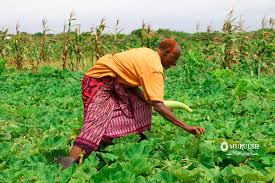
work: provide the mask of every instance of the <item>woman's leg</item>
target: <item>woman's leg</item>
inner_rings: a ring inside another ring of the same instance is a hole
[[[89,105],[93,100],[95,95],[105,84],[105,83],[109,81],[109,79],[95,79],[84,76],[83,80],[82,81],[82,98],[84,106],[84,119],[85,119],[86,113]],[[92,148],[86,145],[85,143],[83,144],[75,141],[73,146],[69,154],[69,156],[64,157],[60,157],[56,160],[62,167],[62,169],[68,168],[70,166],[75,162],[79,162],[81,156],[79,155],[84,154],[84,157],[86,157],[96,148]],[[85,120],[84,122],[85,125]]]
[[[71,150],[69,154],[69,157],[75,159],[73,160],[79,161],[80,157],[81,154],[85,153],[85,150],[80,147],[79,147],[75,145],[74,145]]]

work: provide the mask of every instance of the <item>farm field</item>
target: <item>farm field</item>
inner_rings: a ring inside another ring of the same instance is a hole
[[[145,27],[129,35],[120,34],[107,36],[103,34],[94,39],[93,35],[66,33],[58,35],[33,35],[23,34],[13,35],[11,39],[2,39],[0,43],[1,49],[0,56],[0,182],[126,182],[254,182],[275,182],[275,84],[274,69],[275,33],[273,29],[263,29],[253,32],[235,32],[228,31],[190,34],[165,30],[154,32]],[[182,46],[182,54],[176,66],[165,71],[165,99],[172,99],[186,103],[194,110],[191,114],[181,110],[172,111],[180,118],[190,124],[205,127],[207,133],[198,139],[170,123],[154,112],[151,131],[144,133],[149,138],[138,143],[139,137],[134,134],[114,140],[114,145],[101,148],[99,152],[94,152],[80,165],[75,165],[63,171],[55,162],[55,158],[62,155],[67,155],[74,139],[80,130],[82,123],[83,108],[81,98],[81,80],[96,58],[107,52],[118,51],[133,47],[145,46],[155,49],[161,37],[174,37]],[[91,41],[91,47],[81,47],[84,43]],[[44,38],[46,40],[44,45],[39,41]],[[230,149],[225,149],[224,142]]]

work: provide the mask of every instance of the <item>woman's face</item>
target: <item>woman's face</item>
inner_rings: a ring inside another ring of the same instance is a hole
[[[170,51],[167,51],[167,52],[163,54],[163,67],[166,69],[172,67],[170,66],[175,66],[177,61],[180,56],[180,50],[178,46],[177,47]]]

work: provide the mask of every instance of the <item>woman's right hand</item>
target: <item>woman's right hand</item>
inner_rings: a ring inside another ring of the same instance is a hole
[[[185,128],[186,131],[196,136],[198,136],[205,133],[205,129],[201,127],[197,126],[189,126]]]

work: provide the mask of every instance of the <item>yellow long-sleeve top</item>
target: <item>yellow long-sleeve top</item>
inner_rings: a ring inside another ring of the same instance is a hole
[[[159,101],[163,102],[164,92],[164,78],[163,69],[160,57],[158,53],[148,48],[135,48],[130,50],[118,53],[112,55],[108,54],[98,59],[94,66],[86,73],[86,75],[94,78],[98,78],[102,77],[107,76],[115,77],[117,81],[127,86],[132,87],[140,86],[143,88],[145,99],[148,101]]]

